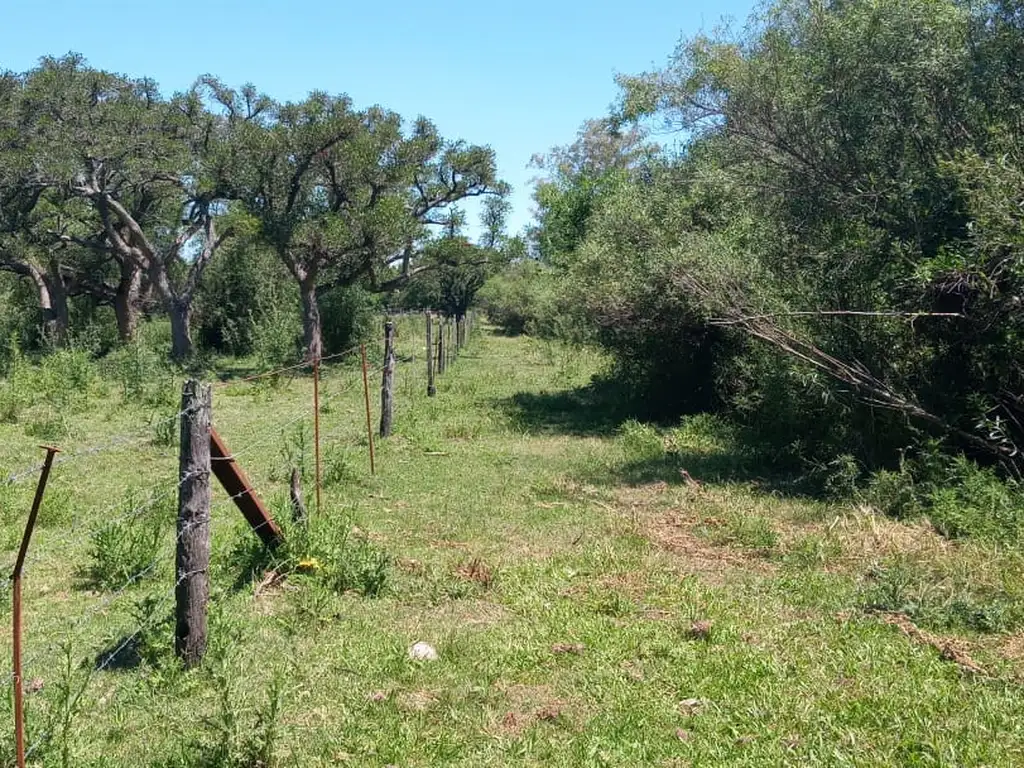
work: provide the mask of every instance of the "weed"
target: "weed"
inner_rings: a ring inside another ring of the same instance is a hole
[[[881,470],[870,476],[864,496],[867,503],[877,511],[895,519],[909,519],[921,513],[922,505],[916,490],[912,473],[903,465],[898,472]]]
[[[112,521],[100,524],[91,534],[91,577],[97,585],[106,588],[118,588],[132,584],[152,576],[159,566],[157,557],[161,547],[161,540],[166,532],[172,500],[168,497],[152,502],[141,502],[137,493],[129,492],[124,499],[117,517]]]
[[[831,536],[816,534],[811,534],[801,538],[792,545],[785,554],[786,563],[802,569],[821,568],[842,555],[842,544]]]
[[[665,447],[663,439],[656,429],[649,425],[630,419],[625,422],[620,426],[618,434],[619,442],[628,461],[639,462],[647,462],[659,460],[665,456]]]
[[[275,765],[275,752],[279,734],[282,685],[279,677],[274,677],[266,688],[266,699],[262,704],[249,708],[244,707],[245,697],[241,686],[233,685],[233,681],[225,675],[219,673],[216,677],[216,687],[218,691],[218,708],[215,716],[207,721],[209,736],[200,746],[202,756],[197,763],[205,768],[270,768]]]
[[[923,626],[943,630],[967,630],[982,633],[1007,632],[1024,625],[1024,595],[1010,593],[1004,590],[969,585],[950,578],[931,574],[919,564],[905,557],[897,556],[885,563],[874,567],[869,572],[869,581],[862,591],[860,599],[862,606],[870,609],[902,613]]]

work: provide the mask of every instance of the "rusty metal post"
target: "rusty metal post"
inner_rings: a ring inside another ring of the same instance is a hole
[[[321,499],[321,459],[319,382],[320,358],[314,359],[313,368],[314,425],[315,449],[315,485],[316,507],[318,515],[322,512]]]
[[[209,441],[212,472],[256,534],[268,548],[273,549],[282,544],[284,540],[282,532],[264,503],[255,490],[246,474],[214,427],[211,424]]]
[[[361,351],[365,406],[366,414],[366,422],[369,445],[369,451],[371,474],[375,474],[374,444],[371,417],[368,380],[366,350],[364,343],[360,347]]]
[[[37,486],[36,492],[27,522],[12,575],[12,617],[14,706],[17,768],[24,768],[26,759],[25,753],[24,700],[22,673],[22,578],[22,571],[55,454],[59,452],[58,448],[50,446],[41,446],[47,453]]]

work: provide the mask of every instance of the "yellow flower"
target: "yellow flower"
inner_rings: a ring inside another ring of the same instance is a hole
[[[322,566],[319,560],[315,558],[306,558],[299,561],[298,566],[299,570],[320,570]]]

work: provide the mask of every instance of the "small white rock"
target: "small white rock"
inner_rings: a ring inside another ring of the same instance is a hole
[[[439,658],[437,651],[430,645],[424,642],[417,642],[409,648],[409,657],[414,660],[433,661],[437,661]]]

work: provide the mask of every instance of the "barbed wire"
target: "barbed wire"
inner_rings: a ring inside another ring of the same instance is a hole
[[[113,650],[109,652],[101,663],[94,667],[91,674],[102,672],[112,665],[120,658],[120,654],[126,649],[147,629],[158,621],[162,620],[163,608],[168,605],[173,598],[178,587],[187,579],[202,571],[189,571],[178,577],[168,592],[166,592],[157,609],[152,611],[150,617],[136,628],[133,632],[125,637]],[[26,751],[26,758],[30,757],[47,739],[53,735],[53,730],[44,730]]]
[[[152,438],[152,434],[132,433],[117,436],[97,445],[78,450],[62,449],[53,462],[54,468],[82,459],[100,454],[118,447],[128,445],[135,445],[141,442]],[[41,472],[44,462],[37,462],[31,466],[8,475],[5,480],[6,484],[11,485],[15,484],[26,477]],[[194,405],[177,412],[172,416],[148,424],[146,428],[151,431],[178,420],[193,410]]]
[[[180,525],[174,537],[161,545],[158,554],[147,564],[126,577],[124,582],[76,618],[62,633],[73,642],[80,642],[86,629],[140,583],[167,562],[169,549],[175,549],[191,527]],[[165,610],[180,585],[199,570],[177,575],[174,583],[142,621],[111,650],[104,650],[91,674],[107,670],[139,636],[155,623],[165,618]],[[274,424],[249,435],[246,444],[231,454],[231,458],[247,457],[286,433],[289,427],[312,416],[313,403],[309,403],[287,417],[284,423]],[[350,378],[322,377],[319,403],[321,412],[343,402],[356,408],[361,404],[345,399],[362,384],[361,371],[356,370]],[[133,506],[110,520],[103,520],[102,525],[119,524],[132,519],[140,519],[199,473],[192,472],[153,492],[140,504]],[[290,456],[284,463],[284,473],[273,468],[265,472],[270,478],[227,497],[217,499],[209,508],[211,518],[214,511],[235,503],[244,495],[253,494],[265,496],[280,480],[272,479],[285,477],[293,460]],[[35,563],[53,555],[54,544],[71,546],[80,541],[84,517],[104,517],[112,510],[124,505],[123,500],[108,506],[100,513],[82,513],[73,520],[69,535],[47,542],[46,550],[30,558]],[[127,445],[147,437],[143,435],[122,435],[99,444],[70,454],[56,465],[97,455],[120,445]],[[285,549],[286,555],[272,560],[274,570],[286,572],[299,565],[302,554],[298,549]],[[321,441],[330,440],[347,431],[361,431],[362,423],[360,419],[352,423],[342,423],[321,434]],[[400,366],[422,363],[419,352],[433,355],[434,350],[417,345],[412,355],[395,361]],[[29,669],[53,651],[63,640],[53,642],[32,654],[26,665]],[[384,369],[383,353],[378,357],[374,348],[372,366],[368,355],[366,374],[380,375]],[[7,476],[6,483],[13,484],[41,470],[41,463]],[[31,755],[57,731],[55,727],[38,735],[26,754]],[[183,417],[192,410],[187,408],[169,417],[148,425],[150,430]],[[266,376],[309,365],[308,360],[296,366],[226,384],[246,383]],[[357,346],[320,360],[338,358],[359,350]],[[268,520],[248,528],[255,534],[274,521]],[[365,445],[365,434],[353,438],[353,444]],[[8,685],[14,680],[13,673],[1,684]],[[452,363],[459,355],[453,355],[448,362]],[[407,337],[411,343],[416,333]],[[89,526],[89,534],[96,526]]]

